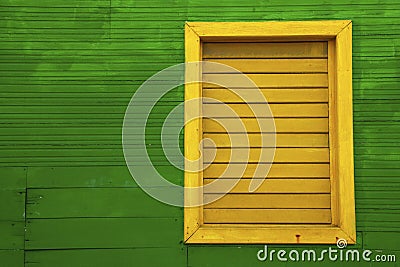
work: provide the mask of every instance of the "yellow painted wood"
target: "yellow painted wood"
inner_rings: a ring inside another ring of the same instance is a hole
[[[338,177],[337,152],[337,136],[339,129],[337,129],[337,105],[336,90],[337,86],[336,57],[336,41],[331,39],[328,43],[328,77],[329,85],[328,89],[329,95],[329,133],[330,155],[330,171],[331,193],[331,202],[332,224],[337,225],[339,224],[338,207],[338,199],[337,195],[338,189],[338,183],[339,175]]]
[[[299,88],[297,89],[260,89],[261,93],[265,98],[268,103],[282,102],[287,103],[295,103],[324,102],[328,102],[328,91],[326,88],[310,89]],[[259,98],[260,95],[259,90],[247,89],[235,89],[235,91],[227,89],[215,88],[217,89],[203,89],[203,96],[217,100],[223,102],[238,103],[242,103],[245,99],[247,103],[256,102],[263,102],[264,100]]]
[[[290,178],[294,177],[299,178],[329,178],[329,164],[272,164],[272,165],[268,174],[268,179],[277,178]],[[204,170],[204,178],[216,178],[220,177],[227,167],[227,164],[212,164]],[[242,176],[244,178],[253,178],[255,170],[258,164],[244,164],[246,168]],[[254,177],[257,178],[265,178],[263,177]],[[232,178],[238,178],[236,177],[229,177]]]
[[[300,37],[304,40],[321,37],[326,38],[336,36],[342,29],[348,25],[351,21],[347,20],[340,20],[336,21],[330,20],[324,21],[299,21],[277,22],[221,22],[217,23],[209,22],[188,22],[188,25],[204,40],[211,40],[225,37],[250,39],[254,37],[278,38],[287,37]]]
[[[350,22],[338,35],[336,39],[337,89],[336,93],[337,109],[337,129],[339,129],[337,133],[337,155],[338,183],[338,190],[337,194],[339,210],[338,211],[340,218],[338,221],[341,228],[355,241],[356,235],[355,212],[354,187],[354,167],[353,144],[353,122],[351,114],[353,114],[352,105],[352,26]]]
[[[214,149],[204,148],[203,151],[205,163],[213,162],[216,163],[226,163],[231,162],[244,163],[249,162],[253,163],[264,162],[270,162],[268,157],[260,158],[262,150],[264,154],[269,154],[273,153],[273,149],[269,148],[231,148],[233,149],[218,148],[215,157],[213,161]],[[277,148],[275,151],[275,157],[273,158],[273,162],[278,163],[329,163],[329,148]]]
[[[244,73],[302,73],[327,72],[327,59],[319,59],[321,58],[313,59],[306,58],[304,59],[262,59],[256,58],[258,59],[218,59],[206,60],[209,62],[213,62],[230,66]],[[220,73],[227,71],[216,64],[205,64],[203,69],[203,73]],[[246,44],[242,47],[248,51]],[[281,51],[278,46],[276,50]]]
[[[211,43],[205,42],[203,46],[204,53],[203,54],[203,58],[208,59],[235,59],[239,58],[246,59],[266,59],[270,58],[277,59],[283,59],[304,58],[308,59],[313,58],[327,58],[327,42],[254,42],[250,43],[242,42],[217,42]]]
[[[275,143],[272,134],[250,134],[246,133],[240,134],[229,134],[223,133],[217,134],[207,133],[203,135],[203,138],[211,138],[217,147],[226,147],[224,148],[232,147],[231,138],[234,139],[237,135],[248,140],[250,147],[270,147],[276,145],[276,147],[328,147],[328,134],[300,134],[302,133],[294,134],[276,134],[276,141]],[[207,145],[203,146],[207,148]],[[267,136],[271,135],[271,137]]]
[[[246,82],[241,75],[237,74],[204,74],[203,76],[205,83],[203,84],[203,88],[214,88],[223,86],[229,88],[278,88],[291,87],[296,88],[313,87],[317,88],[324,87],[328,87],[328,81],[327,74],[314,74],[247,74],[247,77],[254,82],[255,86],[254,84]]]
[[[295,118],[297,119],[289,118],[274,118],[275,125],[275,129],[267,129],[269,133],[275,131],[278,133],[328,133],[328,119],[324,118]],[[214,119],[203,119],[203,131],[210,133],[222,133],[226,130],[220,125],[225,125],[232,124],[232,119],[226,118],[228,119],[220,118],[217,123]],[[259,124],[270,125],[270,119],[260,118],[261,119],[244,118],[240,120],[242,121],[246,130],[251,133],[256,133],[260,132]],[[231,133],[236,132],[241,132],[242,128],[238,128],[237,130],[230,131]]]
[[[199,227],[202,223],[203,212],[201,207],[189,207],[192,203],[196,203],[201,196],[190,193],[186,191],[184,195],[184,201],[187,207],[184,210],[184,237],[186,241]],[[184,148],[186,158],[193,159],[198,159],[200,156],[200,152],[197,148],[202,136],[201,130],[202,128],[202,119],[194,120],[185,125],[184,133],[185,143],[186,144]],[[185,62],[193,62],[201,60],[201,48],[199,36],[187,25],[185,25]],[[202,88],[200,83],[187,83],[185,86],[185,100],[195,99],[201,97]],[[185,187],[194,187],[200,185],[202,182],[202,172],[195,173],[193,172],[185,171],[184,179]],[[194,116],[201,114],[201,108],[199,105],[198,109],[185,109],[185,121]],[[192,80],[200,77],[200,72],[187,71],[185,75],[186,80]],[[185,169],[186,171],[188,167],[185,161]]]
[[[331,222],[330,209],[255,209],[204,209],[204,219],[205,223],[284,223],[325,223],[327,224]]]
[[[305,208],[323,208],[330,209],[330,194],[290,194],[292,193],[284,194],[256,194],[248,193],[246,194],[227,194],[213,203],[205,205],[205,209],[216,208],[224,208],[228,209],[241,208],[250,208],[248,209],[261,208],[275,209],[284,208],[296,209]],[[214,198],[213,194],[204,194],[204,201],[207,203]]]
[[[337,239],[342,238],[347,240],[348,244],[354,244],[354,241],[343,231],[338,227],[327,225],[316,224],[303,226],[293,225],[288,224],[284,225],[252,224],[241,225],[237,224],[233,225],[221,224],[208,224],[199,228],[190,238],[186,243],[199,243],[197,244],[212,243],[227,244],[231,243],[244,244],[254,243],[271,244],[281,243],[286,244],[308,244],[312,243],[327,244],[335,244]]]
[[[270,193],[330,193],[330,179],[272,179],[266,178],[262,184],[256,191],[252,192],[253,194]],[[217,181],[217,179],[204,179],[204,185],[206,185],[216,181],[218,182],[218,184],[212,184],[212,187],[206,188],[204,189],[204,193],[224,193],[226,187],[231,185],[237,183],[233,189],[228,193],[249,193],[250,179],[241,179],[238,181],[235,179],[220,179]]]
[[[225,117],[231,117],[235,116],[240,117],[255,117],[259,118],[272,116],[277,118],[282,117],[328,117],[328,104],[315,103],[313,104],[269,104],[270,111],[268,110],[268,106],[264,103],[257,103],[249,104],[245,103],[241,104],[227,104],[217,103],[211,104],[203,104],[203,114],[208,117],[212,118]],[[225,105],[231,108],[221,108],[221,105]]]
[[[242,235],[251,233],[252,229],[246,228],[246,223],[257,224],[257,221],[249,222],[244,221],[251,216],[236,214],[222,228],[209,222],[205,212],[215,209],[206,209],[198,215],[201,226],[189,237],[185,236],[186,243],[202,243],[206,242],[219,243],[265,242],[310,243],[335,243],[336,239],[341,237],[347,239],[349,243],[355,243],[355,224],[353,224],[354,214],[350,214],[354,203],[354,183],[343,177],[354,169],[344,170],[343,166],[354,163],[346,163],[346,158],[343,153],[351,149],[352,159],[352,140],[349,144],[349,119],[341,119],[341,114],[352,114],[351,105],[349,109],[346,104],[351,103],[351,60],[351,49],[342,59],[343,64],[340,64],[340,51],[346,49],[346,44],[351,46],[351,21],[336,21],[318,22],[259,23],[189,23],[191,28],[202,42],[220,42],[212,48],[221,47],[228,39],[232,42],[242,41],[248,44],[255,41],[262,43],[290,41],[298,45],[298,41],[314,41],[324,39],[322,52],[324,57],[302,56],[316,52],[302,53],[298,56],[278,57],[271,56],[261,57],[253,57],[246,50],[241,51],[248,55],[242,58],[248,62],[243,65],[249,72],[258,73],[248,75],[252,80],[267,93],[273,94],[277,99],[276,103],[296,103],[293,97],[280,101],[277,96],[285,96],[277,90],[325,90],[325,95],[320,92],[319,96],[323,101],[312,100],[297,103],[325,103],[329,100],[330,114],[335,112],[331,102],[333,98],[337,103],[337,119],[333,116],[328,118],[275,118],[278,133],[295,134],[314,133],[312,134],[328,133],[328,126],[340,128],[337,134],[330,132],[329,143],[336,139],[336,152],[335,148],[278,148],[276,158],[281,158],[283,150],[287,152],[291,149],[296,149],[297,153],[303,149],[308,149],[317,155],[316,151],[320,149],[323,160],[321,164],[272,164],[271,180],[276,179],[281,175],[282,180],[299,178],[306,173],[294,174],[295,165],[302,166],[303,170],[309,169],[313,166],[312,174],[308,175],[303,180],[310,180],[316,172],[327,178],[330,176],[329,161],[337,159],[338,188],[336,196],[329,197],[327,202],[329,206],[337,199],[339,212],[332,211],[328,208],[324,209],[328,216],[327,226],[334,222],[338,222],[339,227],[330,227],[323,231],[316,225],[306,225],[300,228],[290,228],[280,231],[284,225],[271,227],[255,226],[254,236],[248,239]],[[326,59],[329,52],[327,41],[336,37],[335,54],[336,65],[328,64],[329,74],[318,73],[304,71],[297,73],[300,69],[298,63],[294,63],[290,66],[280,59]],[[239,76],[227,74],[203,74],[209,82],[223,83],[217,86],[205,84],[204,94],[213,90],[217,92],[221,90],[221,85],[228,87],[234,87],[244,89],[250,86],[242,84]],[[206,118],[198,132],[213,133],[223,133],[224,129],[216,122]],[[271,74],[275,71],[270,65],[263,70],[260,64],[251,64],[251,59],[265,59],[271,62],[273,58],[277,60],[275,70],[280,73],[289,68],[291,74]],[[255,133],[260,132],[255,119],[242,118],[247,131]],[[224,168],[225,164],[213,164],[204,171],[204,178],[211,177],[206,174],[216,174]],[[231,56],[208,57],[220,60],[234,60],[241,57]],[[226,157],[227,149],[218,149],[217,158],[222,154],[222,158]],[[353,203],[350,202],[350,209],[346,209],[345,204],[353,193]],[[232,123],[232,119],[217,119],[224,125]],[[250,164],[250,168],[244,172],[250,178],[251,170],[256,164]],[[269,125],[270,119],[258,119],[264,125]],[[229,132],[240,132],[242,128],[233,127]],[[216,209],[216,216],[225,216],[220,209]],[[278,194],[248,194],[252,197]],[[259,151],[252,149],[251,156],[255,158]],[[238,209],[237,212],[251,212],[253,209]],[[332,70],[338,74],[332,83]],[[288,157],[300,158],[299,154],[294,156],[292,152]],[[231,103],[239,103],[235,95]],[[209,228],[204,226],[203,222],[214,226]],[[192,183],[202,184],[202,180],[196,180]],[[230,195],[242,197],[242,194],[234,193]],[[263,130],[267,132],[272,131],[274,127]],[[263,217],[262,213],[253,213],[257,216]],[[208,150],[204,149],[204,155],[209,155]],[[239,155],[234,157],[240,160],[243,156]],[[229,100],[229,94],[223,94],[222,98],[226,95]],[[231,223],[242,225],[237,227]],[[326,92],[329,85],[329,95]],[[271,213],[263,214],[268,217]],[[332,221],[332,214],[336,217]],[[240,221],[235,223],[234,218]],[[197,53],[201,56],[201,50]],[[312,209],[313,213],[318,209]],[[301,194],[292,193],[297,196]]]

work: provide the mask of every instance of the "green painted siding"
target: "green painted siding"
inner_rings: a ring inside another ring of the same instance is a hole
[[[273,262],[257,262],[256,253],[262,246],[234,246],[208,245],[184,246],[183,241],[183,210],[160,203],[147,196],[134,182],[125,166],[121,144],[121,130],[125,109],[136,88],[154,73],[166,67],[184,61],[184,21],[248,21],[347,19],[353,20],[353,69],[356,205],[358,241],[357,247],[397,254],[397,263],[343,263],[343,266],[399,266],[400,256],[400,142],[400,2],[396,0],[304,0],[298,1],[276,0],[173,0],[169,1],[159,0],[0,0],[0,266],[233,266],[339,266],[333,262],[296,264]],[[159,171],[178,184],[183,183],[183,174],[170,165],[162,154],[159,138],[164,115],[183,99],[183,88],[177,88],[164,97],[152,115],[146,138],[151,156]],[[302,248],[320,248],[324,246],[302,246]]]

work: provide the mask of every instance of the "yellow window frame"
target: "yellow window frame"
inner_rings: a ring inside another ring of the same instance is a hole
[[[350,244],[354,244],[356,240],[354,185],[352,102],[352,22],[348,20],[327,21],[261,22],[186,22],[185,27],[185,62],[202,61],[202,41],[238,41],[242,40],[263,41],[287,40],[314,41],[328,41],[329,117],[330,169],[332,224],[328,226],[318,225],[265,225],[261,224],[251,225],[233,225],[203,224],[202,216],[203,212],[202,207],[184,207],[184,239],[186,243],[284,243],[288,244],[297,243],[331,244],[336,243],[338,239],[345,239]],[[191,159],[196,159],[200,157],[198,146],[202,137],[202,119],[190,121],[184,128],[185,156]],[[196,173],[185,171],[184,187],[202,186],[203,172]],[[202,86],[198,83],[185,84],[185,100],[202,97]],[[185,193],[185,201],[203,196],[196,196]],[[195,110],[185,110],[185,116],[190,112],[201,113],[201,107]],[[187,75],[202,75],[200,74],[187,73]]]

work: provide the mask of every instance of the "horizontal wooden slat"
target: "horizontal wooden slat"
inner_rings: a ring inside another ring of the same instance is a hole
[[[222,86],[229,88],[255,88],[254,84],[259,87],[266,88],[302,87],[328,87],[328,78],[327,74],[247,74],[247,79],[244,75],[236,74],[203,74],[203,82],[204,80],[203,88],[214,88]],[[249,82],[249,78],[252,82]]]
[[[241,72],[246,73],[304,73],[323,72],[327,72],[327,59],[310,59],[305,59],[218,59],[208,60],[208,62],[213,62],[222,64],[227,65]],[[221,73],[227,72],[227,67],[221,66],[217,64],[204,64],[203,73]],[[228,71],[234,73],[237,71],[233,70],[234,71]]]
[[[233,143],[237,140],[244,138],[248,143],[250,147],[271,147],[275,145],[277,147],[328,147],[329,137],[328,139],[328,134],[275,134],[276,140],[275,142],[272,134],[249,134],[245,133],[241,134],[225,134],[227,133],[215,134],[207,133],[203,135],[203,138],[211,138],[217,147],[232,147]],[[241,144],[240,145],[235,147],[242,147],[245,145]],[[207,147],[207,142],[205,142],[204,147]]]
[[[88,218],[111,217],[174,217],[182,215],[179,208],[167,205],[160,202],[156,203],[144,193],[141,188],[123,188],[110,182],[109,181],[108,188],[71,188],[71,184],[66,188],[29,189],[26,207],[26,218],[31,219],[64,218]],[[62,174],[55,179],[71,181],[80,179],[81,181],[92,175],[87,172],[89,170],[81,167],[81,174],[69,173]],[[118,180],[113,177],[121,177],[121,173],[116,174],[111,178],[105,170],[105,173],[92,176],[97,178],[89,178],[93,184],[100,180],[107,180],[103,178],[109,176],[111,180]],[[50,174],[41,176],[41,180],[47,180]],[[111,199],[115,199],[119,199],[113,205],[109,205]],[[163,188],[168,191],[168,186]],[[125,183],[129,185],[129,180]],[[135,182],[131,181],[131,186]],[[104,168],[100,168],[104,172]],[[61,205],[64,208],[60,209]],[[128,208],[126,206],[130,203]]]
[[[222,102],[241,103],[246,101],[247,103],[268,101],[268,103],[281,102],[299,102],[303,103],[314,102],[328,102],[328,91],[326,88],[316,89],[264,89],[257,90],[249,89],[235,89],[235,91],[227,89],[215,88],[217,89],[203,89],[203,97],[213,98],[214,99]],[[260,98],[261,93],[265,98],[265,100]],[[206,99],[205,102],[209,102]]]
[[[263,125],[263,129],[268,127],[265,132],[290,133],[328,133],[328,119],[324,118],[298,118],[294,119],[286,118],[274,118],[275,125],[275,129],[273,128],[273,124],[271,124],[271,119],[266,119],[260,118],[258,119],[246,118],[241,119],[247,132],[251,132],[256,133],[261,131],[259,125]],[[233,118],[220,119],[219,118],[217,122],[211,119],[203,119],[203,130],[206,134],[206,132],[222,133],[226,131],[218,122],[219,122],[224,125],[230,125],[234,124],[237,119]],[[228,132],[243,132],[241,127]]]
[[[268,178],[288,178],[292,177],[311,178],[329,178],[329,164],[272,164],[272,165],[268,174]],[[203,175],[204,178],[216,178],[220,177],[227,167],[227,164],[210,164],[210,166],[204,170]],[[244,164],[245,170],[241,178],[253,178],[254,173],[257,166],[257,164]],[[237,174],[236,176],[226,176],[226,178],[237,178]],[[255,177],[258,178],[266,178],[264,177]],[[267,168],[268,164],[264,164],[267,166],[264,168]],[[259,166],[262,167],[262,165]]]
[[[331,223],[331,214],[329,209],[254,209],[204,209],[204,222],[207,223],[279,223]]]
[[[330,208],[330,194],[257,194],[250,193],[246,194],[227,194],[216,201],[204,206],[205,209],[210,208],[269,208],[273,209],[286,208]],[[205,203],[215,198],[215,194],[204,194],[204,199]]]
[[[214,149],[210,148],[203,148],[204,163],[212,162],[219,163],[225,163],[229,162],[234,163],[242,163],[251,162],[255,163],[262,162],[271,162],[273,150],[272,148],[234,148],[232,149],[218,148],[215,157],[213,160]],[[275,155],[272,162],[283,163],[290,163],[297,162],[301,163],[305,162],[314,163],[329,163],[329,148],[277,148],[275,151]],[[259,153],[263,152],[262,158]]]
[[[22,249],[22,263],[19,265],[5,265],[8,266],[16,266],[33,267],[38,266],[45,267],[49,267],[58,266],[56,267],[86,266],[90,265],[98,267],[121,266],[129,266],[133,261],[135,266],[182,266],[186,264],[186,252],[176,247],[164,247],[160,248],[156,247],[150,247],[140,248],[134,247],[136,248],[109,249],[111,248],[101,249],[97,249],[93,248],[89,249],[61,249],[39,250],[31,250],[24,252]],[[157,258],[153,256],[157,254]],[[24,258],[26,263],[24,266]]]
[[[317,118],[282,119],[276,118],[278,119],[274,119],[275,123],[275,129],[265,129],[269,132],[286,133],[328,133],[328,120],[324,118]],[[219,122],[225,125],[233,125],[235,118],[232,119],[228,118],[226,119],[218,119],[218,122],[211,119],[203,119],[203,131],[206,132],[221,133],[226,130],[219,124]],[[259,124],[270,125],[270,119],[262,119],[264,118],[255,119],[245,118],[241,120],[247,132],[253,132],[255,133],[260,132]],[[242,132],[242,128],[236,129],[238,130],[228,131],[233,133],[236,132]]]
[[[280,42],[260,43],[217,43],[205,42],[203,45],[203,58],[323,58],[327,57],[327,42],[292,42],[278,43]]]
[[[160,238],[158,246],[163,247],[171,246],[175,242],[179,242],[181,231],[176,225],[183,223],[181,217],[173,218],[149,218],[138,216],[137,217],[93,218],[64,218],[28,219],[22,226],[26,228],[25,247],[27,250],[62,249],[99,248],[103,249],[120,248],[130,248],[151,247],[155,239]],[[144,229],[152,229],[149,231]],[[22,242],[24,238],[22,234]]]
[[[269,104],[269,109],[266,103],[249,104],[245,103],[241,104],[203,104],[203,115],[207,117],[215,118],[220,117],[259,117],[257,118],[266,117],[328,117],[328,104]],[[225,105],[228,107],[221,107],[221,105]]]
[[[268,179],[267,177],[256,191],[252,192],[253,194],[262,193],[330,193],[330,179]],[[212,187],[204,187],[204,193],[224,193],[227,191],[225,189],[233,184],[237,183],[234,187],[229,193],[249,193],[250,179],[241,179],[238,181],[234,179],[219,179],[218,181],[215,179],[204,179],[204,185],[217,181],[218,184],[213,184]]]

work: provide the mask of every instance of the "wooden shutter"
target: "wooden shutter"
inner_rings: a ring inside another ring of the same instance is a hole
[[[311,41],[309,42],[203,42],[203,60],[229,65],[248,75],[258,86],[268,101],[275,120],[276,128],[276,149],[275,158],[267,178],[255,192],[248,193],[249,183],[253,175],[260,151],[271,149],[268,144],[260,145],[260,133],[253,114],[247,104],[231,90],[210,84],[202,85],[203,96],[217,99],[227,104],[238,113],[247,130],[250,147],[250,158],[247,164],[236,158],[229,160],[231,150],[245,150],[249,147],[232,147],[228,135],[243,134],[240,130],[227,133],[221,125],[210,119],[203,119],[203,138],[211,138],[217,146],[216,157],[209,167],[204,170],[202,183],[207,184],[219,177],[228,164],[246,164],[246,170],[239,182],[230,193],[203,208],[203,224],[332,224],[331,210],[330,163],[328,113],[328,43],[323,41]],[[211,66],[203,68],[203,76],[211,76],[220,81],[230,81],[234,86],[235,74],[220,73],[218,69]],[[211,111],[221,120],[229,124],[231,120],[238,120],[222,112],[218,113],[221,104],[203,102],[203,111]],[[215,190],[205,191],[203,196],[206,201],[213,194],[222,193]],[[251,94],[254,89],[238,88],[242,94]],[[205,165],[211,148],[204,146]],[[261,102],[254,105],[267,105]]]

